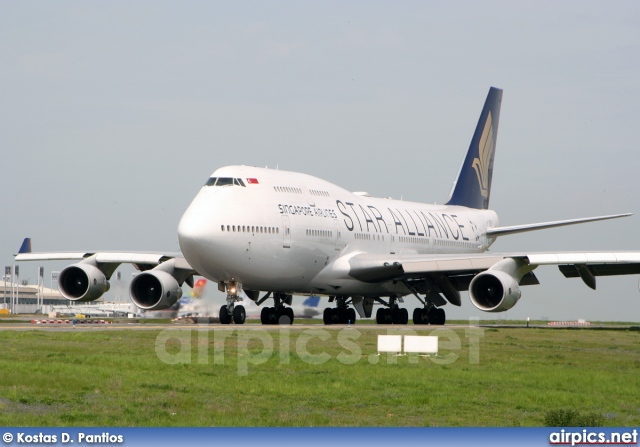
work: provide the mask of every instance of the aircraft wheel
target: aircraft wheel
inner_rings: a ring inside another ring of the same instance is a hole
[[[230,324],[232,319],[232,318],[228,310],[228,309],[227,305],[223,305],[220,309],[219,315],[220,323],[223,324]]]
[[[415,308],[413,314],[413,321],[415,325],[421,325],[428,324],[428,318],[426,312],[423,308]]]
[[[357,318],[355,309],[353,308],[349,308],[348,313],[348,323],[353,324],[355,324]]]
[[[289,324],[293,324],[294,318],[294,313],[292,308],[290,307],[285,307],[283,311],[283,315],[287,317],[289,321],[288,325]],[[280,323],[280,319],[279,317],[279,321]]]
[[[325,325],[329,325],[332,324],[332,318],[333,308],[328,307],[324,309],[323,316],[323,321]]]
[[[376,323],[379,324],[383,324],[385,323],[385,319],[384,314],[386,309],[384,308],[378,308],[376,312]]]
[[[401,308],[400,310],[399,308],[400,322],[399,324],[404,324],[404,325],[408,324],[408,310],[405,308]]]
[[[261,324],[265,325],[270,323],[268,321],[269,317],[268,315],[269,313],[269,308],[267,307],[263,307],[265,308],[262,308],[260,316]]]
[[[438,318],[438,308],[434,307],[431,307],[428,312],[427,314],[427,318],[430,324],[434,325],[437,324]]]
[[[240,305],[234,307],[233,314],[233,322],[236,324],[244,324],[246,319],[246,312],[244,306]]]
[[[429,322],[433,325],[444,325],[445,323],[446,318],[444,309],[433,307],[429,312],[428,319],[429,317]]]
[[[274,307],[270,307],[269,309],[268,318],[268,324],[273,325],[274,325],[278,324],[278,320],[280,313],[278,312],[278,308]]]
[[[438,311],[437,316],[438,314],[438,320],[437,324],[442,325],[444,325],[446,320],[446,314],[444,310],[444,309],[439,308]]]
[[[396,308],[392,310],[391,311],[391,315],[392,323],[395,324],[406,324],[408,321],[408,312],[406,309],[402,308]]]

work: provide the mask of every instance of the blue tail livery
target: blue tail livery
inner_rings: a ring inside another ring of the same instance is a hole
[[[22,243],[18,252],[19,254],[26,253],[31,253],[32,249],[31,238],[25,238]]]
[[[479,209],[488,209],[495,151],[502,95],[503,91],[491,86],[468,150],[452,189],[447,205],[456,205]]]

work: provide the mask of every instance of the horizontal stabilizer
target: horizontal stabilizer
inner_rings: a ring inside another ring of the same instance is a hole
[[[525,232],[558,227],[577,224],[624,217],[632,216],[632,213],[624,213],[626,214],[621,214],[584,218],[574,219],[559,221],[539,223],[504,227],[489,228],[486,233],[488,237],[496,237]]]

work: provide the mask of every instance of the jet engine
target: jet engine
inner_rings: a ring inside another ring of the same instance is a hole
[[[104,273],[95,266],[88,263],[81,262],[67,267],[60,272],[58,282],[60,291],[63,296],[69,300],[77,302],[88,302],[96,300],[109,290],[110,286]]]
[[[131,299],[135,305],[144,310],[161,310],[169,308],[177,302],[182,296],[182,289],[176,279],[170,274],[161,270],[154,269],[149,271],[138,274],[132,281],[130,285],[130,291]]]
[[[504,271],[496,270],[488,270],[475,276],[471,282],[469,288],[470,299],[475,306],[482,311],[491,312],[501,312],[511,309],[521,297],[521,293],[517,279]]]

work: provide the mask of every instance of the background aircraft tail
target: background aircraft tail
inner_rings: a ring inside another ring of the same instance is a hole
[[[308,297],[303,301],[303,305],[309,307],[318,307],[320,301],[320,297],[312,295]]]
[[[502,95],[503,91],[491,86],[467,153],[460,168],[458,175],[446,204],[462,206],[479,209],[488,209],[495,151]]]
[[[31,238],[24,238],[24,239],[18,252],[19,254],[26,253],[31,253],[32,251],[32,247]]]

